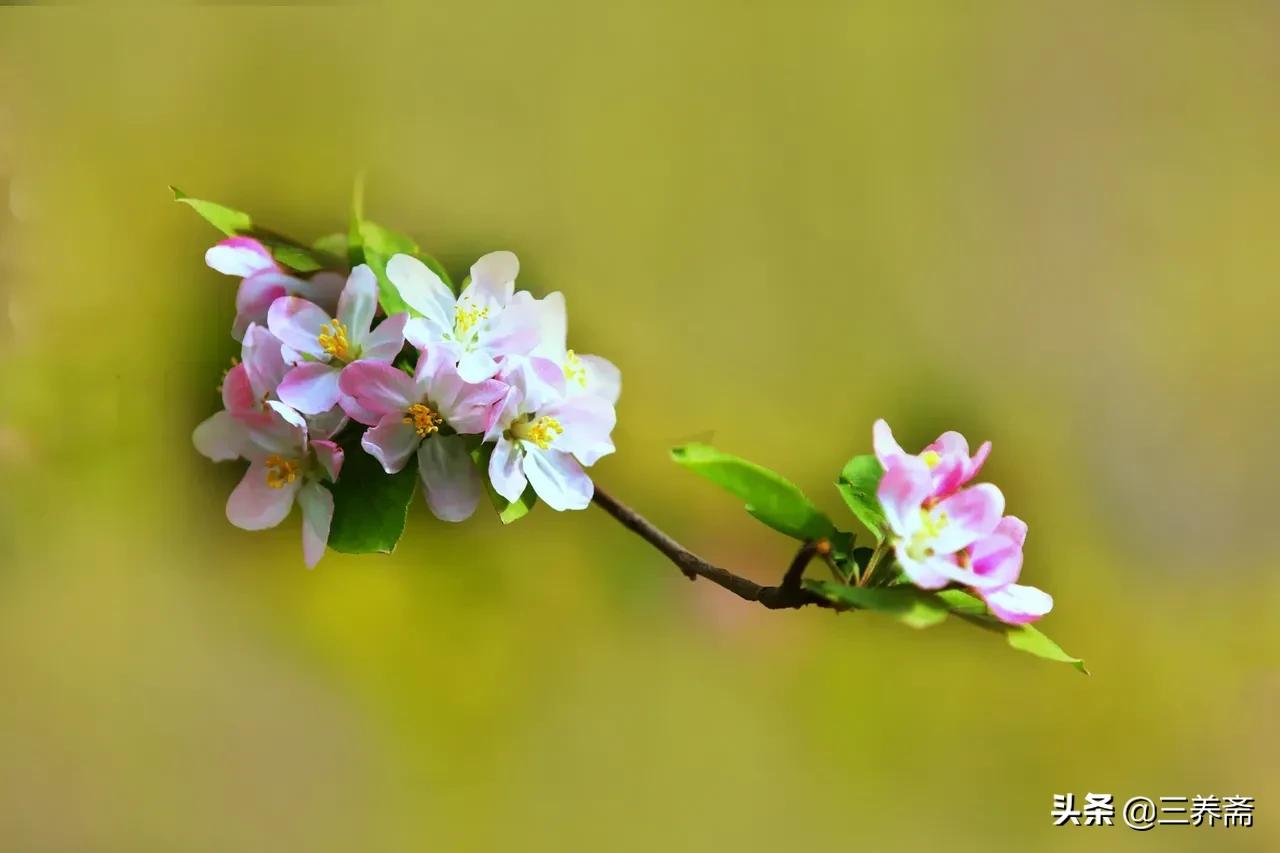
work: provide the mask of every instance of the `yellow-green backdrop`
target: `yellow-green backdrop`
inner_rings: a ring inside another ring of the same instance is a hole
[[[623,3],[474,4],[464,8],[9,8],[0,13],[0,849],[20,851],[799,850],[1273,850],[1280,847],[1280,687],[1276,516],[1280,247],[1280,9],[1273,3]],[[609,356],[625,373],[615,454],[595,468],[597,479],[699,551],[766,582],[781,572],[791,548],[715,489],[666,461],[667,447],[696,436],[781,470],[842,518],[832,478],[883,415],[912,447],[951,427],[996,444],[987,472],[1031,526],[1024,577],[1057,597],[1044,628],[1091,665],[1092,677],[1006,649],[996,638],[954,624],[919,633],[870,615],[762,611],[679,574],[597,510],[558,515],[542,507],[510,529],[487,514],[459,527],[435,522],[416,499],[405,539],[393,557],[327,557],[313,573],[302,568],[297,521],[258,535],[230,528],[221,507],[239,471],[196,456],[189,431],[217,405],[214,387],[230,355],[233,284],[201,263],[214,232],[170,198],[165,184],[247,209],[275,228],[308,238],[342,228],[354,174],[367,169],[369,216],[411,233],[456,271],[495,247],[519,252],[526,286],[566,293],[576,348]],[[1250,830],[1050,826],[1052,794],[1256,796],[1258,824]]]

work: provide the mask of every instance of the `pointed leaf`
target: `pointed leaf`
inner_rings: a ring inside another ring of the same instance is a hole
[[[673,449],[671,453],[674,461],[715,483],[744,501],[748,512],[762,522],[780,532],[801,540],[816,540],[830,537],[836,532],[833,523],[813,505],[798,487],[775,472],[733,455],[721,452],[707,445],[695,443]]]
[[[836,486],[849,508],[878,541],[883,541],[886,526],[885,517],[877,496],[878,485],[885,471],[875,455],[868,454],[853,457],[844,467]]]
[[[1059,645],[1038,629],[1031,625],[1009,625],[1000,621],[990,613],[982,600],[962,590],[948,589],[936,594],[950,610],[971,623],[988,630],[1004,635],[1008,644],[1014,648],[1050,660],[1071,664],[1082,673],[1089,674],[1083,661],[1068,654]]]
[[[253,227],[251,217],[247,213],[212,202],[190,197],[176,187],[170,185],[169,189],[173,192],[175,201],[188,205],[213,226],[228,236],[250,233]]]

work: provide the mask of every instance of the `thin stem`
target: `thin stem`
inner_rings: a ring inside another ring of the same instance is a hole
[[[756,602],[769,609],[794,609],[809,605],[835,609],[835,605],[803,587],[801,582],[804,570],[812,558],[830,547],[824,540],[803,543],[778,586],[765,586],[702,559],[662,531],[634,510],[611,496],[597,485],[594,492],[593,502],[625,527],[638,535],[669,559],[690,580],[704,578],[748,601]]]
[[[886,539],[879,542],[868,560],[866,568],[862,573],[857,584],[859,586],[865,586],[869,585],[872,576],[888,549],[888,540]]]

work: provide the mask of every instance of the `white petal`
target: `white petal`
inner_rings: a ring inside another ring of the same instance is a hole
[[[479,474],[466,449],[463,439],[458,436],[433,436],[424,441],[418,451],[417,458],[426,501],[433,514],[442,521],[459,522],[470,517],[476,509],[483,487]]]

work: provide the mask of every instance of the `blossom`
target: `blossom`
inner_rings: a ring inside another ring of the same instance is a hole
[[[333,310],[345,280],[340,274],[329,271],[318,272],[308,280],[293,276],[277,263],[265,245],[253,238],[238,236],[223,240],[207,251],[205,257],[207,265],[221,273],[243,278],[236,295],[236,316],[231,334],[237,341],[242,340],[250,324],[266,324],[269,308],[276,299],[287,295],[302,296],[329,311]]]
[[[875,454],[886,470],[893,461],[908,458],[919,459],[929,469],[931,481],[930,496],[940,499],[951,494],[974,478],[981,469],[992,449],[989,441],[982,444],[974,455],[970,458],[968,444],[963,435],[954,431],[946,432],[916,455],[909,454],[898,444],[886,422],[882,418],[873,425],[873,443]]]
[[[601,398],[611,406],[615,406],[620,395],[621,385],[620,371],[613,363],[602,357],[588,354],[579,354],[567,347],[567,315],[564,297],[560,292],[553,292],[540,300],[534,300],[538,318],[539,342],[532,355],[548,358],[560,366],[566,379],[564,396],[576,396],[580,394],[591,394]]]
[[[495,443],[489,464],[489,476],[495,490],[509,501],[516,501],[530,484],[540,499],[555,510],[582,509],[589,504],[595,488],[583,469],[615,449],[609,435],[617,419],[612,405],[599,396],[585,395],[566,396],[563,368],[548,359],[532,356],[501,376],[510,387],[484,438]]]
[[[992,533],[978,540],[957,555],[957,563],[995,586],[976,586],[973,591],[983,599],[996,617],[1009,624],[1021,624],[1033,621],[1049,612],[1053,605],[1052,596],[1035,587],[1017,584],[1023,561],[1023,546],[1027,532],[1027,524],[1015,516],[1004,516]]]
[[[242,344],[240,360],[226,373],[221,387],[224,409],[202,422],[193,433],[193,442],[199,452],[214,461],[226,461],[242,457],[248,425],[269,417],[266,401],[275,391],[287,369],[281,353],[281,342],[264,327],[251,323],[246,330]]]
[[[938,589],[953,581],[978,588],[995,586],[993,582],[958,564],[955,555],[994,532],[1004,510],[1004,496],[996,486],[984,483],[963,489],[940,500],[932,496],[934,481],[928,464],[919,457],[905,456],[890,460],[878,488],[878,497],[890,530],[896,558],[905,575],[916,585],[926,589]]]
[[[492,417],[493,406],[504,398],[509,386],[493,379],[471,384],[460,378],[450,349],[438,345],[420,354],[414,376],[383,362],[365,360],[354,362],[341,374],[341,390],[352,398],[371,427],[362,436],[362,447],[382,464],[387,473],[400,472],[416,450],[418,468],[428,506],[438,518],[455,522],[465,520],[475,511],[483,486],[461,434],[483,433]]]
[[[268,310],[269,329],[284,343],[286,360],[295,365],[285,376],[276,390],[280,400],[303,414],[316,414],[328,411],[341,402],[348,407],[339,386],[339,375],[348,364],[361,358],[390,363],[403,348],[406,313],[385,318],[375,329],[372,325],[378,302],[376,277],[366,264],[353,269],[339,298],[336,319],[308,300],[287,296],[276,299]]]
[[[388,262],[386,276],[415,315],[406,326],[405,335],[409,342],[421,350],[442,343],[453,352],[461,378],[468,382],[479,382],[495,376],[502,358],[527,354],[538,344],[537,315],[533,300],[526,293],[519,299],[513,299],[519,264],[517,257],[507,250],[485,254],[472,265],[470,281],[457,298],[438,276],[419,260],[407,254],[394,255]]]
[[[332,432],[312,432],[302,415],[277,401],[267,403],[270,417],[249,427],[244,452],[251,464],[227,501],[226,516],[232,524],[246,530],[259,530],[274,527],[287,517],[295,501],[301,506],[303,520],[302,536],[305,563],[313,568],[323,555],[328,538],[334,506],[331,492],[322,484],[322,480],[337,481],[343,462],[343,450],[330,439],[344,422],[335,422]]]

